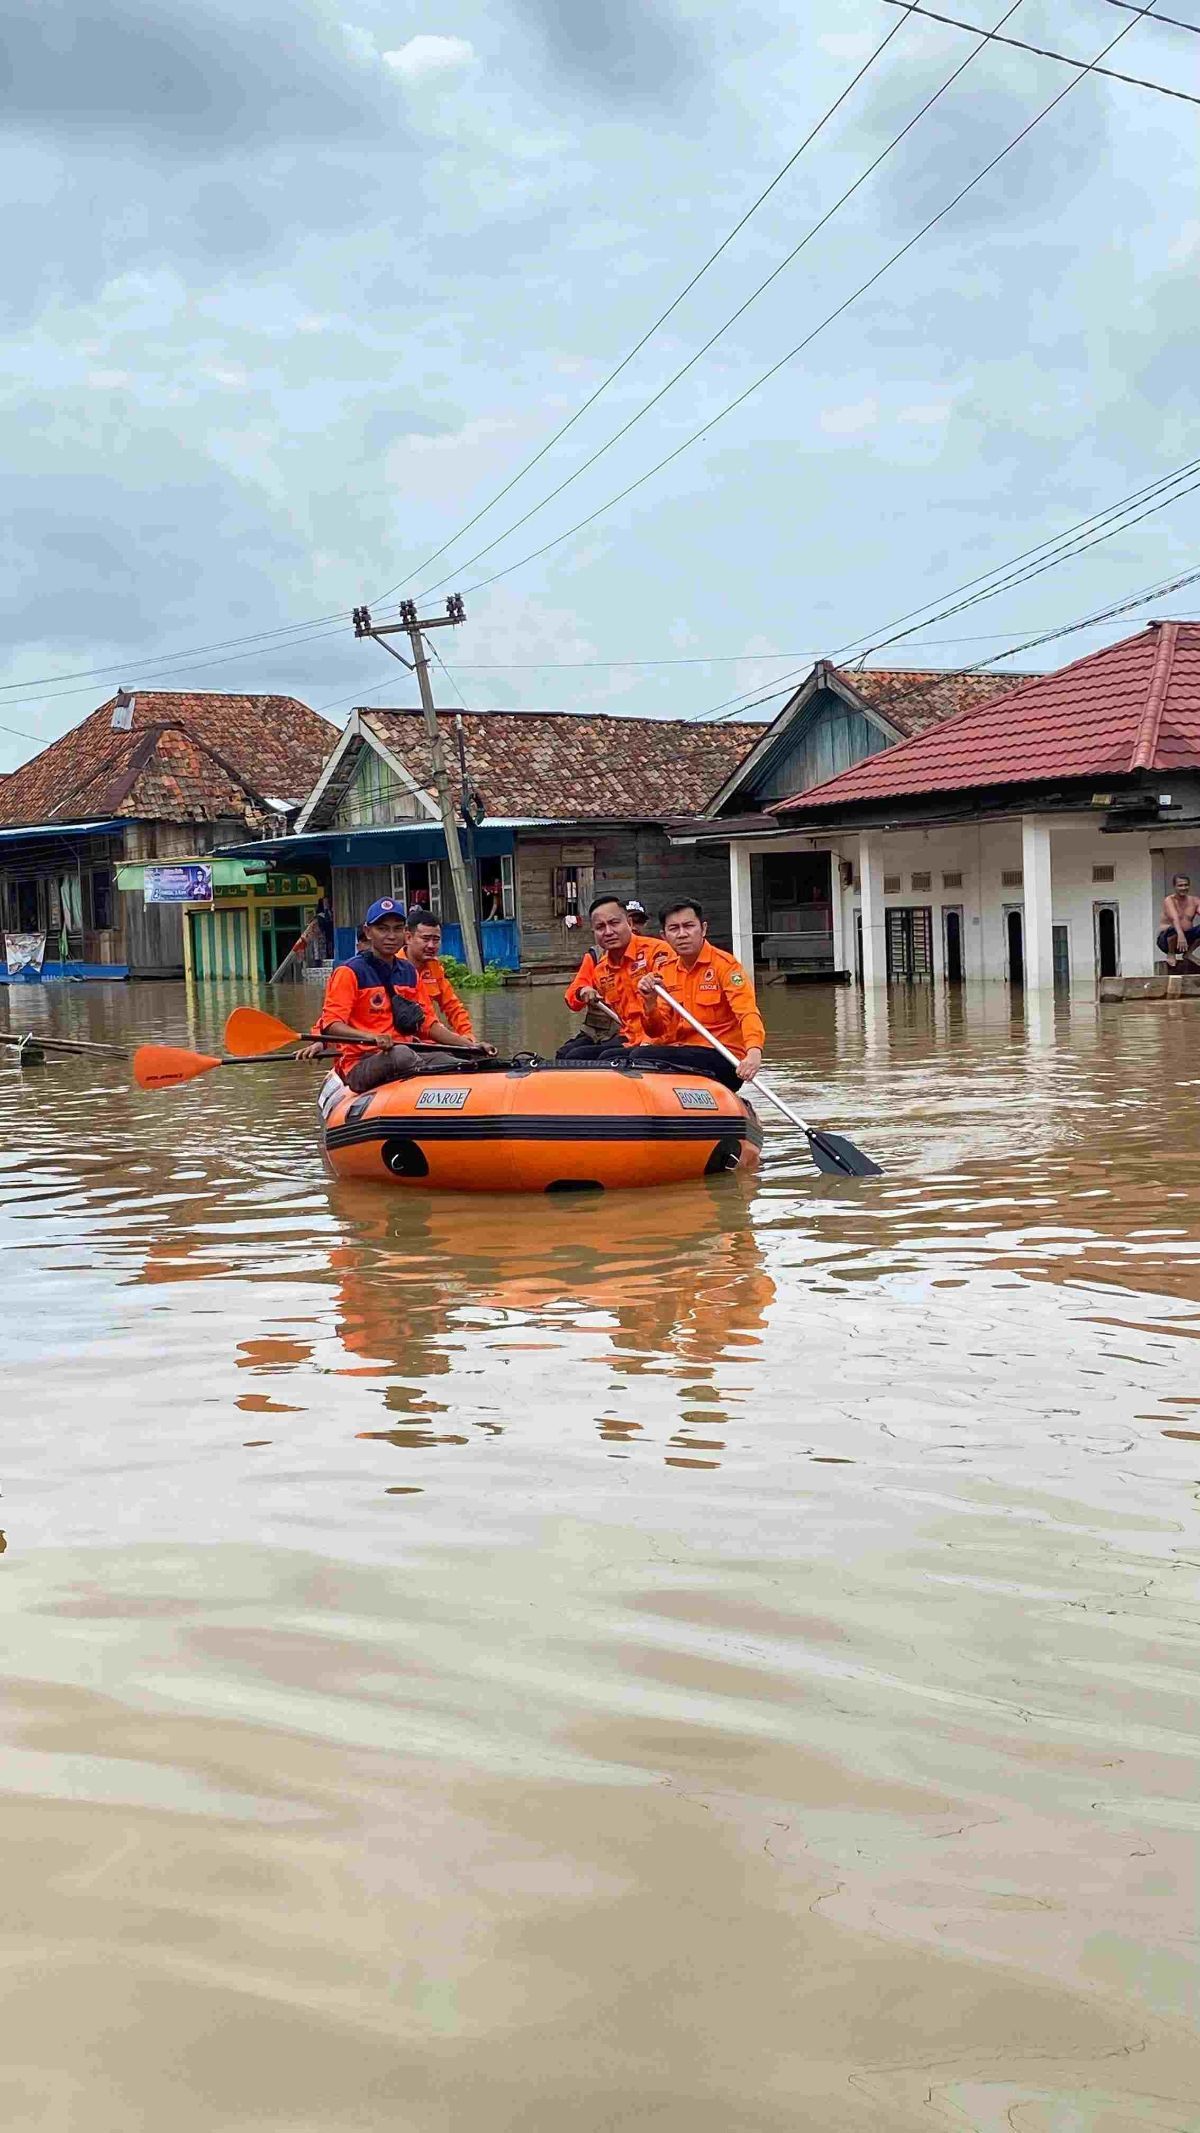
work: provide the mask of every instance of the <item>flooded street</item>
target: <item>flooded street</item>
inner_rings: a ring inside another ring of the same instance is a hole
[[[120,1063],[74,1058],[20,1073],[0,1058],[0,1204],[8,1425],[2,1482],[4,1989],[0,2124],[32,2133],[842,2133],[1121,2133],[1194,2130],[1200,2079],[1195,1965],[1200,1407],[1200,1002],[1124,1008],[914,995],[886,1013],[852,993],[767,989],[768,1076],[813,1119],[850,1134],[886,1167],[879,1181],[824,1179],[765,1105],[766,1158],[752,1194],[734,1179],[609,1199],[458,1199],[328,1181],[316,1148],[314,1067],[242,1066],[158,1096],[134,1091]],[[212,1045],[243,990],[136,985],[7,988],[0,1026]],[[555,992],[483,996],[484,1034],[549,1050],[567,1031]],[[282,986],[259,1004],[307,1018],[316,995]]]

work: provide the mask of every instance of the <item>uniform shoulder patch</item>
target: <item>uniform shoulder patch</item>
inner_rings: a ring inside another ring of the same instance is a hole
[[[728,974],[728,981],[731,987],[735,988],[743,985],[745,981],[743,974],[738,969],[733,969]]]

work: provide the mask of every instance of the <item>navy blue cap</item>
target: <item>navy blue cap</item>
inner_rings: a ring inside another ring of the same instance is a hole
[[[365,915],[363,925],[373,925],[388,917],[394,917],[402,921],[406,921],[406,914],[403,905],[393,898],[381,898],[372,903]]]

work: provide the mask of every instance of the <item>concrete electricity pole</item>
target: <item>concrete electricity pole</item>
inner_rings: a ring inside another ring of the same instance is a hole
[[[431,757],[433,776],[445,838],[449,866],[467,966],[473,975],[482,975],[483,965],[478,931],[474,885],[464,861],[440,729],[431,687],[423,631],[430,629],[457,625],[466,619],[462,597],[456,593],[448,598],[446,615],[418,620],[414,601],[401,601],[398,624],[375,625],[366,606],[353,609],[354,632],[357,638],[370,637],[416,674]],[[413,654],[411,662],[383,640],[392,634],[407,634]]]

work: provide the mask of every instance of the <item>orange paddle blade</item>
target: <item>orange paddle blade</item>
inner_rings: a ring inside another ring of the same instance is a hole
[[[275,1016],[254,1008],[244,1007],[232,1011],[225,1026],[224,1041],[227,1053],[237,1058],[267,1053],[298,1041],[300,1034]]]
[[[133,1075],[138,1086],[146,1090],[155,1090],[182,1084],[209,1072],[224,1063],[219,1058],[176,1047],[145,1045],[136,1050],[133,1057]]]

